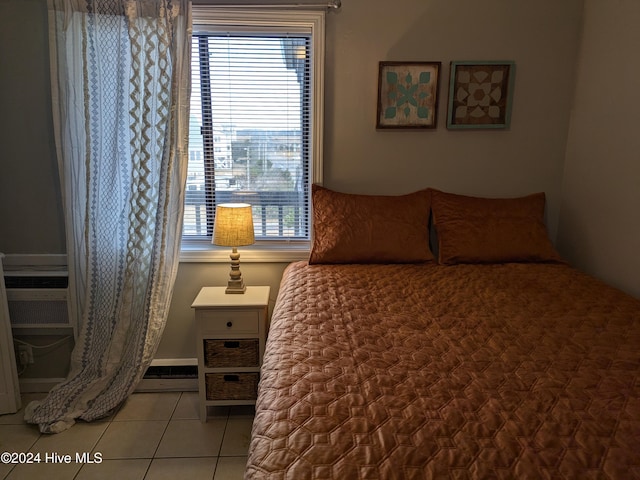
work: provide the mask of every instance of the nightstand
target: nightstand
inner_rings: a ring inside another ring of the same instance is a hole
[[[245,294],[225,294],[225,287],[203,287],[195,299],[191,306],[195,311],[200,415],[201,422],[207,422],[207,406],[238,405],[255,405],[260,370],[265,344],[270,286],[248,286]]]

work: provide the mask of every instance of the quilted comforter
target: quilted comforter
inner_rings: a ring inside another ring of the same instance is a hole
[[[262,373],[245,479],[422,479],[441,478],[474,479],[506,478],[527,479],[568,478],[640,479],[640,301],[564,264],[442,265],[308,265],[303,262],[291,264],[285,272],[272,318]]]

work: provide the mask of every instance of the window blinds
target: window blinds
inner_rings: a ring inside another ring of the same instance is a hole
[[[242,31],[237,33],[231,32],[194,34],[192,41],[192,90],[189,135],[189,162],[183,234],[184,238],[211,237],[216,203],[244,202],[252,204],[256,240],[309,239],[310,126],[311,118],[310,93],[311,37],[306,34],[253,33]]]

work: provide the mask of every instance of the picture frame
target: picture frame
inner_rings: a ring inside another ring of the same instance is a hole
[[[451,61],[450,66],[449,97],[448,102],[447,129],[505,129],[510,127],[515,79],[515,61]]]
[[[433,129],[437,128],[438,106],[438,95],[440,79],[441,62],[407,62],[385,61],[379,63],[377,116],[376,129]]]

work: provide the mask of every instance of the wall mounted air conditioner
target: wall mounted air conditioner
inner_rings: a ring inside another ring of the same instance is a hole
[[[38,264],[13,264],[9,261],[5,267],[4,276],[6,288],[10,322],[14,333],[29,334],[71,334],[75,335],[75,329],[69,314],[68,299],[68,273],[65,265],[53,265],[46,262]]]

